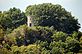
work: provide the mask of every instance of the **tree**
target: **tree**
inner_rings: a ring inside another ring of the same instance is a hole
[[[53,35],[52,31],[53,30],[47,27],[35,26],[37,27],[28,27],[27,25],[23,25],[21,26],[16,29],[15,29],[10,33],[6,36],[6,39],[10,42],[14,44],[17,44],[18,46],[31,44],[34,43],[39,40],[44,41],[51,42],[52,41],[51,36]]]
[[[14,7],[12,9],[11,7],[9,11],[8,11],[12,20],[13,27],[15,25],[17,27],[26,23],[26,17],[23,11],[22,13],[21,10]]]
[[[51,41],[49,48],[50,46],[51,52],[53,54],[64,54],[65,52],[65,48],[66,44],[64,42],[60,41],[57,42],[53,41],[52,43]]]
[[[57,41],[62,40],[64,42],[66,39],[68,35],[66,33],[62,32],[55,32],[52,37],[54,41]]]
[[[4,28],[10,27],[11,25],[11,20],[5,12],[4,10],[3,14],[1,11],[0,16],[0,25]]]
[[[0,54],[12,54],[10,51],[5,48],[0,48]]]
[[[0,28],[0,45],[4,39],[4,35],[5,33],[3,28],[2,27],[1,25]]]
[[[11,28],[12,29],[17,28],[17,27],[26,23],[26,18],[25,13],[21,11],[21,10],[14,7],[12,8],[11,8],[7,11],[2,12],[4,13],[0,12],[0,25],[4,28],[6,29]]]
[[[79,41],[72,37],[67,37],[65,42],[67,43],[66,47],[67,51],[76,52],[77,53],[79,51],[80,47]]]
[[[31,44],[27,46],[19,46],[21,47],[15,46],[11,47],[11,52],[14,54],[41,54],[40,48],[41,47],[35,44]]]
[[[79,27],[80,29],[80,24],[79,24],[77,19],[75,19],[75,17],[71,15],[71,13],[65,10],[62,6],[57,4],[58,5],[56,5],[49,3],[42,3],[44,4],[35,5],[31,5],[26,8],[26,15],[29,15],[35,17],[33,18],[34,22],[35,27],[36,26],[40,25],[41,26],[50,26],[48,27],[54,26],[54,30],[55,29],[59,31],[62,31],[68,33],[72,33],[74,31],[78,31]]]

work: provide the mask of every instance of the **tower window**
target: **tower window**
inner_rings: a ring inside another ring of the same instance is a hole
[[[32,25],[30,22],[29,26],[31,27]]]

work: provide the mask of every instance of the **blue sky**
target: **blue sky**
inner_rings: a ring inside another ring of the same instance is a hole
[[[82,18],[81,19],[82,15],[82,0],[0,0],[0,11],[3,11],[8,10],[13,7],[15,7],[21,9],[23,11],[25,11],[26,7],[30,5],[37,4],[48,3],[59,4],[63,6],[66,10],[72,13],[72,15],[76,17],[77,18],[78,18],[79,23],[82,24]],[[81,32],[82,30],[82,28],[80,30]],[[81,27],[82,27],[82,26],[81,24]]]

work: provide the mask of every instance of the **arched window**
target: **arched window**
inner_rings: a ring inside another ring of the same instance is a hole
[[[30,23],[29,25],[31,28],[32,24],[32,23]]]

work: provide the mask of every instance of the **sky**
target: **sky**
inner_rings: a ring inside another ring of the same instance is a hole
[[[59,4],[68,11],[72,13],[71,14],[77,18],[80,24],[82,24],[82,20],[81,16],[82,18],[82,0],[0,0],[0,11],[6,11],[13,7],[15,7],[21,9],[23,11],[25,11],[26,7],[30,5],[39,4],[46,3]],[[82,25],[81,26],[80,31],[82,31]]]

